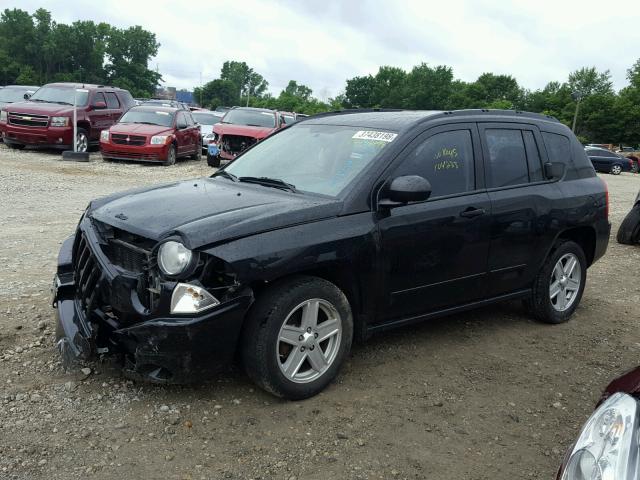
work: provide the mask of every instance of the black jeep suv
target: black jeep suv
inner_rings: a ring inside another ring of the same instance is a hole
[[[260,386],[277,395],[298,400],[318,393],[335,377],[354,340],[394,327],[507,299],[524,299],[534,317],[553,324],[568,320],[581,300],[588,267],[605,253],[609,239],[608,196],[605,183],[599,179],[580,144],[568,128],[551,117],[520,112],[472,110],[451,112],[419,111],[350,111],[316,116],[300,121],[257,144],[210,177],[120,193],[90,203],[74,234],[61,246],[53,299],[59,316],[58,346],[66,362],[108,353],[120,354],[127,375],[159,382],[181,382],[215,370],[239,354],[250,377]]]

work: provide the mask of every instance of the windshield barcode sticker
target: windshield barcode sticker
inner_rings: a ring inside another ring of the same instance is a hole
[[[352,138],[355,139],[369,140],[378,141],[391,142],[397,137],[396,133],[377,131],[359,131],[354,134]]]

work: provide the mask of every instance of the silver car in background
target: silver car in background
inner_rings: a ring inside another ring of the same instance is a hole
[[[209,110],[196,110],[192,112],[193,119],[201,126],[202,150],[206,154],[209,143],[215,140],[215,133],[213,133],[213,126],[221,121],[222,117],[224,116],[224,112],[213,111]]]

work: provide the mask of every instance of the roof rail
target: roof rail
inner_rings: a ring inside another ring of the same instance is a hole
[[[336,115],[353,114],[358,113],[381,112],[399,112],[406,111],[406,109],[377,108],[357,108],[355,109],[346,109],[324,112],[312,115],[315,118],[317,118],[325,116]]]
[[[473,114],[479,114],[501,116],[521,116],[532,117],[556,122],[560,122],[558,119],[552,116],[544,114],[525,111],[517,110],[484,109],[465,109],[461,110],[445,111],[441,114],[446,115],[463,116]]]

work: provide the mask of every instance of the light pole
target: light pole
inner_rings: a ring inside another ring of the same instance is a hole
[[[572,95],[573,99],[576,100],[576,107],[574,115],[572,127],[572,130],[575,134],[576,128],[577,118],[578,116],[580,103],[582,98],[582,92],[578,91],[574,91],[571,95]]]
[[[74,92],[73,118],[73,136],[72,140],[73,144],[73,150],[68,151],[64,151],[62,158],[65,159],[79,161],[89,161],[89,155],[88,151],[84,152],[78,152],[77,124],[77,99],[78,93],[89,93],[88,89],[80,88],[76,88]],[[88,100],[88,94],[87,97]]]

